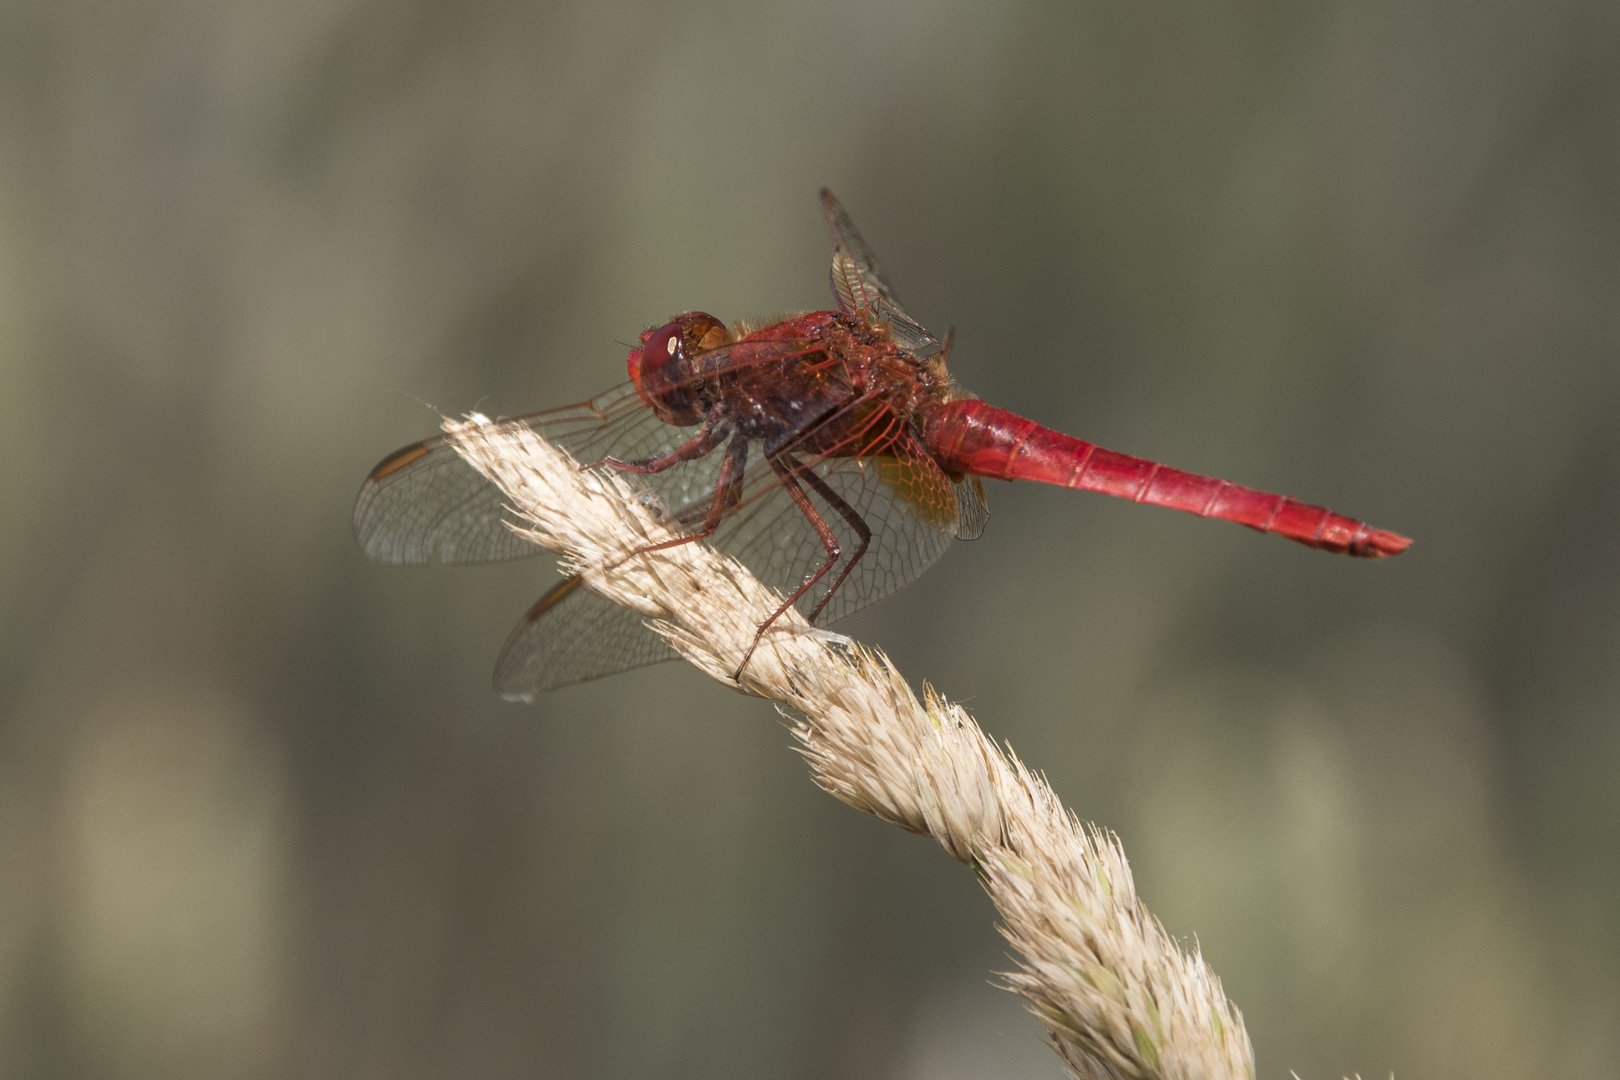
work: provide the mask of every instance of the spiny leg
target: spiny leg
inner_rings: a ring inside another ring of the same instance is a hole
[[[753,640],[732,677],[737,681],[767,629],[789,608],[818,582],[837,561],[841,552],[836,536],[800,486],[794,470],[775,455],[771,455],[766,458],[786,491],[817,533],[828,556],[827,560],[794,591],[757,630]]]
[[[640,475],[651,475],[663,472],[677,464],[707,455],[722,443],[730,432],[724,426],[706,424],[692,439],[662,454],[649,458],[630,461],[622,461],[610,456],[588,465],[581,465],[581,471],[599,467],[609,467],[622,472],[628,472]]]
[[[812,469],[804,468],[798,473],[852,528],[859,539],[859,546],[851,556],[837,578],[827,590],[808,616],[808,621],[813,625],[832,597],[844,583],[860,560],[868,550],[873,534],[861,515]]]
[[[736,506],[740,500],[742,480],[747,458],[747,440],[739,435],[727,446],[716,481],[713,497],[700,529],[666,541],[640,548],[613,565],[618,566],[636,556],[671,548],[707,538],[717,530],[726,512]]]

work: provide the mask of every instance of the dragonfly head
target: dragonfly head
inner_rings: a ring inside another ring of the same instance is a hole
[[[665,325],[640,334],[641,346],[630,351],[627,358],[629,375],[640,397],[664,422],[677,426],[691,426],[701,423],[703,419],[696,393],[699,373],[690,362],[704,353],[731,343],[731,334],[719,320],[703,312],[691,312],[679,316]]]

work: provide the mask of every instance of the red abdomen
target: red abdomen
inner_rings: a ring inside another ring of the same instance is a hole
[[[1373,558],[1399,554],[1412,544],[1410,539],[1320,507],[1108,450],[1046,428],[1034,422],[974,399],[926,406],[921,415],[924,442],[942,468],[951,473],[1006,479],[1028,479],[1075,489],[1088,490],[1231,521],[1329,551]]]

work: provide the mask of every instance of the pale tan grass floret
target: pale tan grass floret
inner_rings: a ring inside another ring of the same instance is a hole
[[[927,690],[921,702],[882,654],[811,628],[792,610],[779,619],[754,652],[738,684],[731,679],[759,626],[781,601],[739,564],[700,542],[634,555],[672,534],[621,477],[581,471],[573,461],[522,425],[495,424],[477,416],[444,425],[460,454],[500,487],[528,525],[525,536],[564,557],[596,591],[639,612],[688,660],[726,685],[774,700],[794,713],[794,732],[820,786],[853,807],[934,839],[953,857],[974,867],[1002,918],[1002,932],[1020,955],[1019,969],[1006,978],[1046,1026],[1061,1059],[1083,1078],[1253,1078],[1252,1052],[1242,1019],[1199,954],[1181,949],[1135,895],[1130,868],[1115,836],[1077,821],[1040,777],[990,741],[966,712]]]

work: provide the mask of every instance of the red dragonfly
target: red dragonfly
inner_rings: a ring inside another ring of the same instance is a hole
[[[588,465],[634,474],[645,483],[648,503],[686,529],[686,539],[710,541],[737,558],[787,597],[781,608],[757,630],[755,644],[786,607],[797,605],[812,624],[832,622],[894,592],[929,568],[954,538],[976,539],[989,519],[980,477],[1034,480],[1228,520],[1332,552],[1375,558],[1400,554],[1411,540],[1316,506],[1100,448],[985,403],[958,387],[947,372],[950,334],[941,342],[907,314],[839,201],[823,189],[820,202],[834,241],[831,278],[838,309],[798,315],[767,325],[725,324],[709,314],[691,311],[644,333],[628,355],[629,382],[580,405],[498,421],[528,427]],[[353,514],[357,539],[368,557],[390,564],[470,564],[524,557],[541,550],[512,533],[503,496],[440,437],[406,447],[384,459],[365,480]],[[673,658],[676,654],[632,612],[595,595],[574,575],[547,592],[513,630],[496,663],[495,688],[511,700],[530,700],[538,692]]]

